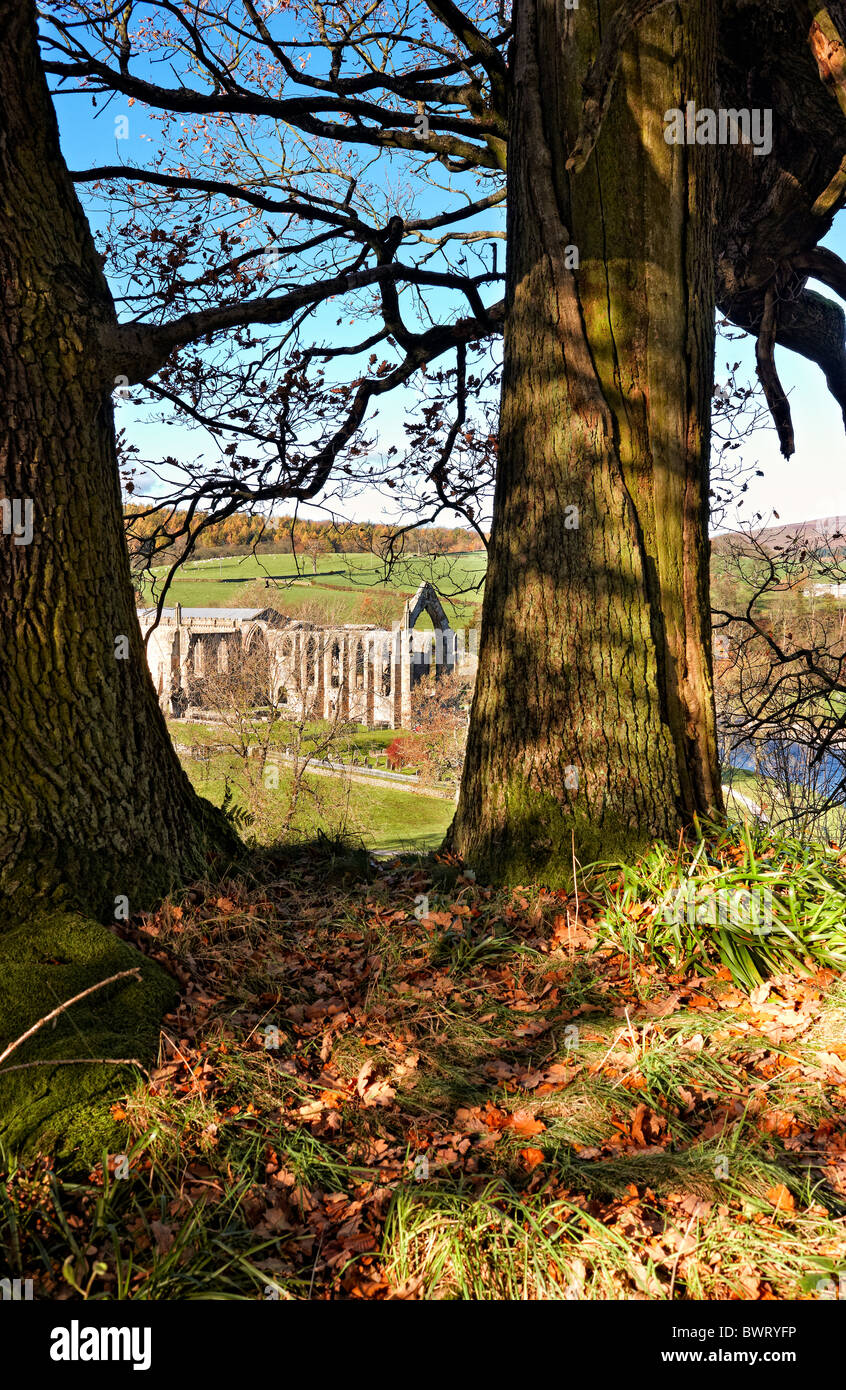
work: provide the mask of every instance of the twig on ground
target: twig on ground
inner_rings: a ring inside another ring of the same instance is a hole
[[[140,967],[136,966],[131,969],[117,973],[93,985],[71,998],[65,1001],[41,1019],[8,1046],[0,1056],[0,1065],[19,1047],[50,1021],[84,998],[111,983],[131,976],[141,983]]]
[[[133,1065],[137,1067],[149,1078],[150,1072],[135,1058],[123,1058],[119,1059],[105,1058],[48,1059],[35,1060],[3,1068],[0,1074],[6,1075],[16,1071],[40,1066],[85,1065]]]

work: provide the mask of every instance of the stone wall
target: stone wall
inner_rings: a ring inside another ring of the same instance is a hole
[[[170,717],[182,717],[202,699],[202,683],[211,671],[225,672],[256,644],[266,644],[271,660],[275,696],[295,716],[350,719],[369,727],[409,727],[411,722],[411,691],[414,683],[434,669],[438,674],[458,669],[470,676],[475,675],[475,635],[452,631],[434,588],[424,583],[405,607],[402,620],[392,631],[365,624],[324,627],[285,617],[273,610],[164,608],[160,622],[151,633],[155,610],[140,610],[138,616],[147,640],[148,661],[162,709]],[[423,611],[430,614],[433,631],[413,631]]]

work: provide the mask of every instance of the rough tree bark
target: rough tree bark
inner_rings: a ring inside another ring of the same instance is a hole
[[[167,890],[177,878],[202,871],[210,847],[234,848],[234,838],[221,815],[195,795],[172,748],[148,672],[135,613],[122,516],[111,399],[115,372],[97,346],[116,315],[92,239],[60,151],[56,120],[39,60],[33,10],[12,0],[1,0],[0,19],[5,38],[0,55],[0,282],[4,301],[0,331],[0,485],[6,504],[0,554],[0,887],[6,899],[1,928],[38,900],[61,899],[109,917],[120,895],[135,909]],[[32,537],[26,541],[27,502],[31,503]]]
[[[498,474],[478,673],[461,794],[449,841],[479,872],[501,879],[568,880],[573,847],[580,861],[631,853],[654,837],[673,837],[694,818],[721,811],[711,661],[707,511],[710,401],[713,387],[713,268],[714,147],[666,144],[664,114],[693,100],[699,108],[715,106],[715,6],[708,0],[665,6],[628,38],[613,100],[593,155],[581,174],[565,169],[579,132],[581,86],[618,0],[570,11],[561,0],[526,0],[515,9],[513,114],[509,145],[507,309]]]

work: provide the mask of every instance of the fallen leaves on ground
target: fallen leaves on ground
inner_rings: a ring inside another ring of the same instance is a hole
[[[748,995],[724,971],[666,976],[603,945],[596,927],[601,908],[587,897],[525,889],[497,893],[457,874],[441,889],[424,869],[399,862],[370,867],[366,877],[339,888],[321,859],[304,852],[252,886],[229,880],[136,921],[123,933],[172,972],[183,986],[178,1008],[163,1021],[160,1058],[148,1081],[111,1113],[139,1139],[154,1118],[177,1138],[183,1162],[170,1207],[127,1237],[167,1255],[197,1203],[224,1203],[240,1180],[239,1217],[261,1246],[252,1263],[270,1279],[301,1278],[311,1297],[411,1299],[427,1295],[424,1271],[399,1279],[384,1258],[385,1224],[399,1190],[483,1192],[496,1177],[527,1201],[558,1202],[569,1232],[596,1223],[627,1243],[631,1260],[616,1297],[684,1297],[706,1230],[721,1222],[788,1222],[801,1214],[800,1190],[809,1172],[835,1196],[846,1193],[846,1044],[827,1036],[811,1047],[832,982],[831,972],[775,978]],[[712,1175],[745,1125],[760,1137],[762,1160],[792,1164],[796,1182],[759,1183],[758,1206],[750,1210]],[[652,1187],[636,1165],[687,1156],[706,1145],[701,1192]],[[724,1272],[719,1251],[706,1257],[715,1297],[773,1297],[769,1280],[740,1260]],[[132,1170],[154,1184],[156,1150],[134,1152]],[[261,1160],[246,1178],[231,1163],[248,1141]],[[573,1258],[570,1276],[576,1297],[592,1273],[589,1260]],[[790,1101],[803,1088],[814,1091],[816,1119]],[[321,1158],[311,1167],[295,1159],[306,1135]],[[623,1164],[635,1181],[602,1179]],[[432,902],[422,921],[414,913],[421,892]]]

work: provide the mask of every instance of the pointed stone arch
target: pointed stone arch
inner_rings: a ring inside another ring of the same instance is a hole
[[[436,677],[453,669],[455,658],[455,635],[436,589],[429,581],[423,581],[413,598],[406,603],[399,638],[399,648],[397,668],[400,678],[400,688],[396,691],[395,708],[395,721],[399,727],[410,727],[412,710],[411,692],[413,687],[424,674],[430,672]],[[416,650],[410,633],[424,612],[430,616],[433,628],[430,657],[427,646]]]
[[[243,640],[244,650],[248,653],[268,648],[267,636],[264,626],[258,621],[253,621],[247,628],[244,634]]]
[[[403,620],[403,626],[409,630],[413,629],[424,611],[431,619],[435,630],[445,631],[450,629],[450,623],[437,592],[430,582],[424,581],[419,587],[413,598],[406,603]]]

